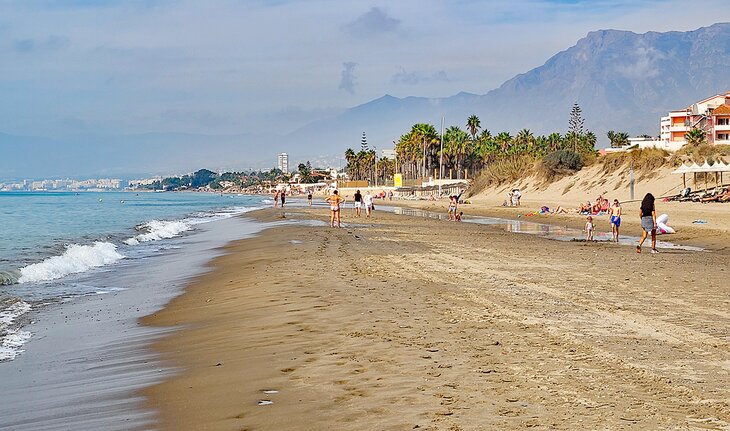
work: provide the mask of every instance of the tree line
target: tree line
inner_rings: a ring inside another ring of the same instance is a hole
[[[456,125],[449,126],[441,136],[433,125],[424,123],[414,124],[410,131],[402,135],[396,143],[396,154],[400,172],[407,178],[414,179],[432,176],[439,177],[438,168],[443,165],[442,177],[448,178],[450,173],[458,179],[463,178],[466,173],[476,174],[490,164],[504,158],[528,156],[537,160],[557,151],[569,151],[584,157],[595,155],[596,136],[593,132],[584,130],[584,122],[579,104],[574,104],[570,114],[568,132],[564,134],[556,133],[536,136],[528,129],[524,129],[513,135],[505,131],[494,134],[482,126],[479,116],[472,115],[467,118],[463,129]]]
[[[244,188],[261,184],[267,182],[275,182],[288,180],[289,175],[275,168],[268,171],[234,172],[225,172],[221,174],[205,169],[201,169],[191,174],[167,177],[156,181],[150,184],[141,186],[141,189],[173,191],[198,189],[202,188],[219,189],[223,189],[223,183],[227,182],[239,187]]]

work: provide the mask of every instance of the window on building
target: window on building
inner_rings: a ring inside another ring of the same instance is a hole
[[[717,125],[730,125],[730,118],[718,118],[717,121]]]
[[[717,135],[717,140],[730,140],[730,134],[726,133],[721,133]]]

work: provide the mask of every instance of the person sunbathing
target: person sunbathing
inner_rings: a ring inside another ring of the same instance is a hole
[[[610,208],[610,205],[608,199],[603,198],[601,203],[600,206],[600,212],[608,212]]]
[[[719,194],[712,196],[705,197],[700,199],[700,202],[726,202],[730,201],[730,191],[727,189],[723,189],[723,191]]]
[[[572,214],[579,213],[579,210],[575,208],[565,208],[561,206],[557,206],[559,207],[556,207],[552,214]]]

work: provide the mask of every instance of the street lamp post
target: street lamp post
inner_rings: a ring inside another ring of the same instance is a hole
[[[377,151],[377,147],[374,146],[373,148],[375,152],[375,173],[374,177],[375,184],[375,188],[379,187],[378,186],[377,182],[378,176],[377,161],[378,163]]]
[[[444,116],[442,116],[441,126],[440,145],[439,169],[439,183],[438,187],[439,193],[439,198],[442,193],[442,187],[443,165],[443,144],[444,122]]]

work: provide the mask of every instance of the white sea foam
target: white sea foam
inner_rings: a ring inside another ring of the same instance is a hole
[[[123,241],[128,245],[137,245],[143,242],[147,242],[176,237],[182,233],[191,229],[192,227],[190,222],[186,220],[163,221],[157,220],[153,220],[138,227],[137,230],[145,232]]]
[[[168,221],[160,220],[153,220],[139,226],[137,228],[141,233],[124,241],[125,244],[132,246],[145,242],[155,241],[177,237],[183,233],[192,229],[197,225],[219,220],[225,219],[257,209],[257,207],[233,207],[214,213],[201,213],[184,219]]]
[[[69,246],[63,254],[48,258],[38,263],[32,264],[20,269],[21,276],[18,281],[20,283],[37,282],[58,279],[71,274],[84,272],[90,269],[114,263],[125,257],[117,251],[116,245],[106,242],[96,242],[92,245],[83,245],[73,244]]]
[[[17,301],[10,305],[9,307],[2,311],[0,311],[0,331],[6,327],[11,324],[20,316],[30,311],[31,307],[29,304],[23,301]]]
[[[20,348],[31,338],[32,334],[26,331],[8,331],[7,335],[4,335],[0,341],[0,361],[12,360],[16,358],[17,355],[24,351]]]
[[[0,361],[12,360],[23,351],[19,348],[33,335],[29,332],[9,328],[10,325],[19,317],[27,313],[32,308],[29,304],[22,301],[17,301],[4,310],[0,312]]]

